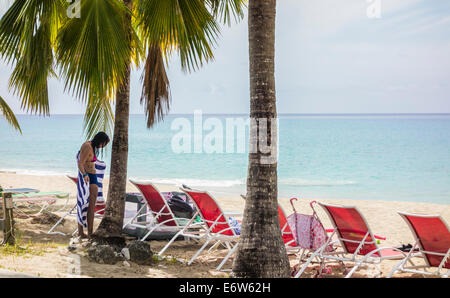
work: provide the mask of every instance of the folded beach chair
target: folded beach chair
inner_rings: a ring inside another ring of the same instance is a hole
[[[102,218],[104,214],[104,211],[106,207],[105,202],[103,196],[102,188],[103,187],[99,187],[99,191],[97,200],[96,205],[94,211],[94,217],[97,218]],[[65,235],[64,233],[60,232],[54,232],[54,231],[59,224],[68,216],[78,217],[77,216],[77,203],[75,203],[75,205],[68,211],[51,227],[47,233],[50,234],[56,234]],[[78,183],[78,178],[75,176],[67,175],[68,178],[76,184]],[[97,176],[101,176],[98,179],[100,186],[102,186],[102,184],[103,174]],[[72,233],[71,236],[75,235],[78,230],[79,229],[75,229]]]
[[[389,278],[397,271],[421,274],[426,275],[434,275],[442,277],[449,277],[450,273],[450,231],[446,222],[438,215],[421,215],[398,212],[408,225],[415,239],[415,243],[410,250],[406,257],[401,260],[391,271],[388,275]],[[420,256],[425,261],[425,265],[420,265],[416,266],[410,261],[416,256]],[[408,261],[412,266],[405,266]],[[419,254],[415,253],[418,248]],[[432,271],[427,271],[427,269],[432,269]]]
[[[158,190],[156,186],[149,182],[143,182],[132,180],[129,181],[135,185],[144,197],[146,204],[142,206],[140,210],[129,220],[124,224],[123,228],[130,227],[148,229],[148,232],[139,240],[143,241],[147,239],[152,233],[158,230],[168,232],[177,232],[183,229],[188,219],[181,218],[177,218],[172,211],[167,201],[162,193]],[[138,221],[141,217],[145,217],[145,221]],[[144,208],[148,209],[146,213],[142,213]]]
[[[229,215],[238,216],[243,214],[239,212],[223,212],[221,208],[217,202],[208,192],[190,189],[184,187],[179,189],[188,195],[187,196],[195,203],[197,211],[193,218],[188,222],[184,228],[179,231],[159,253],[161,256],[173,242],[180,236],[190,237],[194,239],[201,239],[206,240],[204,244],[195,254],[188,263],[189,266],[196,259],[209,243],[214,242],[214,245],[208,250],[211,250],[220,244],[224,244],[231,254],[239,239],[238,228],[230,224]],[[194,220],[198,214],[201,218],[204,229],[198,230],[191,230],[196,224]]]
[[[320,273],[324,269],[326,262],[349,262],[354,264],[353,268],[347,273],[346,278],[351,277],[356,270],[363,265],[372,264],[379,264],[384,260],[396,260],[403,259],[407,255],[402,251],[393,247],[379,247],[377,243],[377,239],[384,239],[374,235],[370,229],[365,219],[356,207],[352,206],[343,206],[318,203],[326,212],[329,217],[334,229],[328,240],[323,246],[316,250],[297,273],[294,277],[300,277],[314,258],[318,257],[321,261]],[[327,249],[329,245],[340,244],[332,250]],[[337,240],[332,240],[333,236],[337,236]]]

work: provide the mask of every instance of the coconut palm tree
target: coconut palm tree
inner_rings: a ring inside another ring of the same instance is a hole
[[[65,89],[86,104],[85,122],[84,127],[88,138],[100,129],[106,131],[114,126],[107,205],[104,217],[96,233],[98,237],[109,238],[120,237],[124,213],[128,150],[128,131],[130,90],[130,74],[133,67],[144,69],[142,77],[143,88],[141,102],[145,108],[148,128],[163,117],[170,109],[170,88],[165,68],[172,54],[179,54],[182,68],[185,72],[194,71],[213,59],[213,47],[216,43],[219,32],[219,23],[231,24],[231,19],[241,19],[246,0],[81,0],[79,7],[64,0],[15,0],[0,21],[0,52],[3,58],[15,67],[9,81],[13,91],[20,96],[23,108],[28,112],[49,116],[48,88],[47,82],[50,77],[56,77],[64,81]],[[78,9],[80,16],[71,18],[72,12]],[[110,105],[115,102],[115,114]]]
[[[277,116],[274,68],[275,48],[275,30],[276,0],[249,0],[248,11],[248,22],[250,61],[250,115],[251,119],[250,140],[252,144],[250,148],[247,184],[247,194],[240,239],[237,253],[233,265],[233,273],[239,277],[267,278],[274,277],[289,277],[289,262],[281,235],[278,213],[277,166],[277,160],[270,153],[276,156],[277,140]],[[263,145],[271,148],[270,152],[261,149]]]
[[[20,126],[14,114],[6,102],[1,96],[0,98],[0,112],[10,125],[15,129],[21,133],[22,133]]]

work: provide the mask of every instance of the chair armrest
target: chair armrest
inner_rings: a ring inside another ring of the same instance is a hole
[[[380,240],[386,240],[387,238],[382,236],[376,235],[374,233],[374,238]],[[335,230],[333,229],[326,229],[326,230],[327,233],[331,233]]]

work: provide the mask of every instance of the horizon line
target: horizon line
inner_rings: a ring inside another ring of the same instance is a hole
[[[403,113],[279,113],[276,115],[283,116],[390,116],[409,116],[432,115],[437,115],[450,116],[450,112],[442,113],[436,113],[432,112],[428,113],[411,113],[405,112]],[[82,116],[86,114],[81,113],[77,114],[61,113],[55,113],[48,116],[39,115],[35,114],[29,114],[25,113],[21,114],[16,113],[17,116],[30,116],[41,117],[45,118],[53,116]],[[240,116],[245,115],[249,115],[249,113],[203,113],[203,115],[238,115]],[[165,116],[186,115],[194,115],[193,111],[192,113],[170,113]],[[145,116],[145,113],[130,113],[129,116]]]

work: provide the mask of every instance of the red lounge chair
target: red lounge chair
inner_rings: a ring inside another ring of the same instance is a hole
[[[408,225],[416,241],[406,257],[399,262],[391,271],[387,277],[391,277],[394,273],[398,271],[428,275],[435,275],[443,277],[449,277],[450,269],[450,231],[446,222],[438,215],[421,215],[398,212]],[[416,249],[420,250],[418,255],[424,259],[425,265],[415,266],[410,260],[415,256],[417,256]],[[406,267],[405,265],[408,261],[412,266]],[[436,269],[432,271],[425,271],[432,268]]]
[[[373,234],[368,225],[366,220],[356,207],[352,206],[343,206],[318,203],[327,213],[334,228],[326,244],[315,251],[295,276],[299,278],[314,258],[318,257],[321,261],[321,267],[319,271],[320,273],[325,266],[325,262],[350,262],[355,264],[345,277],[348,278],[363,264],[378,264],[384,260],[403,259],[407,255],[399,249],[392,247],[379,247],[377,243],[378,237]],[[333,251],[327,251],[325,248],[334,243],[339,244]],[[336,234],[337,240],[331,240]]]
[[[158,229],[170,232],[177,232],[183,229],[185,225],[186,219],[176,218],[164,197],[152,183],[148,182],[143,182],[132,180],[129,181],[136,186],[145,199],[146,205],[142,206],[141,210],[138,211],[134,217],[124,224],[124,228],[128,226],[149,229],[146,235],[140,240],[142,241],[146,240],[152,233]],[[141,214],[142,210],[147,206],[147,213]],[[145,217],[146,221],[136,221],[141,217]],[[195,218],[196,214],[192,217]]]
[[[225,244],[231,254],[240,236],[235,233],[234,227],[230,226],[228,219],[228,215],[241,215],[241,213],[231,212],[224,213],[215,199],[207,192],[189,189],[180,188],[195,204],[197,212],[185,227],[177,233],[165,247],[160,251],[159,255],[162,255],[169,246],[180,236],[190,237],[194,239],[204,239],[205,241],[204,245],[198,250],[188,263],[189,266],[206,247],[211,241],[215,241],[215,243],[210,249],[212,249],[221,243]],[[195,223],[194,220],[197,214],[201,217],[204,227],[203,231],[189,231]]]

